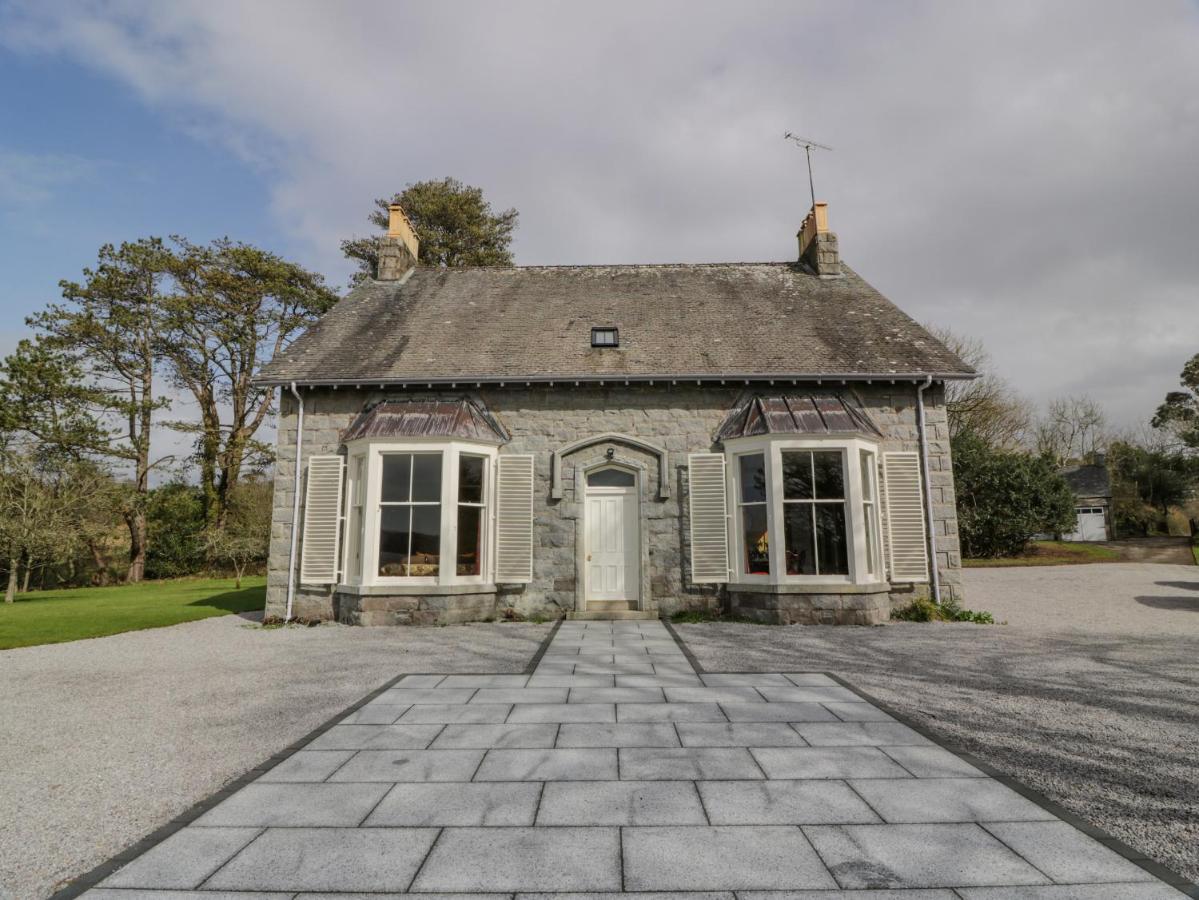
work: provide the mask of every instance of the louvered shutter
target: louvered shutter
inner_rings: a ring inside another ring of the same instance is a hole
[[[889,564],[890,581],[921,583],[929,581],[928,550],[919,457],[916,452],[892,452],[883,454],[883,464],[887,512],[887,541]]]
[[[534,462],[533,455],[500,455],[497,460],[496,527],[496,581],[502,583],[523,583],[532,581]]]
[[[312,456],[308,462],[308,471],[304,507],[300,581],[305,584],[330,584],[337,582],[341,523],[341,499],[344,470],[344,458],[336,455]]]
[[[729,580],[729,567],[727,493],[724,455],[715,453],[695,453],[688,456],[688,472],[692,582],[697,583],[723,583]]]

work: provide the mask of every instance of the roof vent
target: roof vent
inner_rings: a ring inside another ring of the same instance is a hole
[[[604,348],[615,347],[619,347],[619,339],[618,330],[616,327],[599,326],[591,328],[591,346]]]

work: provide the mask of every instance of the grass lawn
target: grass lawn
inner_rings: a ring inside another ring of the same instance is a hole
[[[1110,562],[1118,562],[1121,558],[1119,551],[1105,546],[1085,543],[1052,541],[1037,541],[1032,544],[1031,549],[1027,554],[1017,557],[993,559],[963,559],[963,567],[998,567],[1084,564]]]
[[[0,603],[0,650],[104,636],[129,631],[160,627],[233,613],[263,609],[265,600],[265,577],[244,577],[242,590],[236,589],[234,579],[180,579],[107,587],[34,592],[18,595],[14,604]]]

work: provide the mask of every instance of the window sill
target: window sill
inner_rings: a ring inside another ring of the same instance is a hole
[[[820,583],[816,582],[772,584],[765,584],[758,582],[728,582],[728,590],[745,593],[786,594],[877,594],[890,592],[891,586],[886,582],[879,582],[863,584],[852,584],[841,582]]]
[[[442,596],[476,594],[494,594],[497,590],[495,584],[481,582],[473,584],[411,584],[339,585],[335,588],[337,593],[361,596]]]

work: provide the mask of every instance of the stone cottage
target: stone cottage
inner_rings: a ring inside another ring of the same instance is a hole
[[[429,268],[416,266],[417,240],[400,207],[392,207],[376,277],[357,287],[263,371],[258,384],[280,388],[278,455],[267,606],[270,616],[331,618],[358,624],[435,624],[515,615],[602,618],[656,617],[684,609],[719,609],[768,622],[876,624],[914,596],[958,597],[960,561],[944,397],[945,381],[974,377],[967,365],[841,262],[824,203],[815,205],[801,226],[797,260],[777,263]]]

